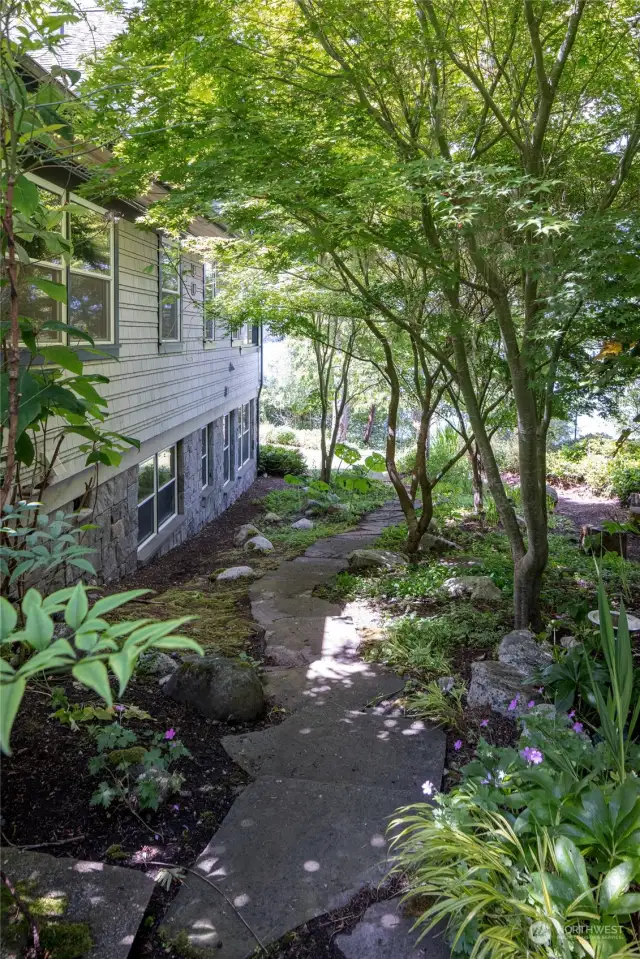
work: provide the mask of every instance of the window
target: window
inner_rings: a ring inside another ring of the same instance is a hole
[[[251,400],[250,405],[250,457],[254,458],[255,456],[255,400]]]
[[[218,282],[217,267],[214,262],[208,261],[204,263],[203,307],[204,313],[204,340],[211,341],[216,339],[216,333],[215,312],[214,305],[218,290]]]
[[[70,233],[73,246],[73,255],[69,267],[68,320],[69,324],[85,330],[99,343],[113,343],[113,218],[105,211],[88,202],[71,196],[73,205],[70,217]]]
[[[250,404],[248,403],[238,409],[236,413],[237,435],[237,462],[238,466],[244,465],[250,458],[250,426],[251,422],[250,409]]]
[[[49,233],[46,241],[39,236],[22,242],[33,262],[19,265],[18,286],[21,315],[31,318],[39,329],[39,337],[42,341],[63,343],[67,335],[58,324],[68,324],[85,330],[99,343],[114,343],[114,252],[115,246],[114,219],[108,212],[32,175],[28,175],[37,188],[42,208],[36,215],[40,227]],[[37,285],[41,279],[67,286],[67,304],[59,303]],[[73,256],[68,266],[62,261],[63,242],[68,236],[73,244]],[[4,315],[7,291],[5,286],[1,306]]]
[[[223,483],[228,482],[231,478],[231,464],[230,425],[230,414],[226,414],[223,418]]]
[[[177,513],[176,447],[173,446],[154,455],[139,465],[138,484],[138,541],[139,547],[159,532]]]
[[[210,484],[212,476],[212,459],[211,454],[212,450],[211,446],[210,437],[211,426],[206,426],[201,429],[201,486],[203,490]]]
[[[160,341],[165,342],[178,342],[180,337],[181,287],[179,246],[160,240],[160,259],[159,271],[160,279]]]

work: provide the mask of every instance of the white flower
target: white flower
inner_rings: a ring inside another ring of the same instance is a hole
[[[426,780],[422,785],[422,790],[424,794],[429,797],[433,795],[436,790],[434,784],[430,781]]]

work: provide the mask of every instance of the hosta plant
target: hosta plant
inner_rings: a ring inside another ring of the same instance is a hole
[[[125,622],[109,623],[104,617],[125,604],[145,594],[149,590],[133,590],[105,597],[90,606],[86,587],[80,582],[74,587],[61,589],[44,598],[36,589],[28,589],[21,605],[24,628],[17,628],[18,616],[13,606],[4,598],[0,598],[0,745],[3,752],[9,753],[10,733],[28,682],[40,675],[70,675],[81,684],[97,693],[109,707],[113,702],[109,670],[118,682],[119,696],[123,693],[134,670],[139,656],[149,648],[190,650],[202,655],[202,650],[194,640],[175,632],[193,616],[159,622],[147,619]],[[8,661],[17,646],[23,647],[29,656],[23,664],[15,667]],[[56,634],[56,620],[64,621],[70,636]]]

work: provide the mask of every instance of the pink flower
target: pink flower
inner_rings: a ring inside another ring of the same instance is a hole
[[[124,705],[119,704],[114,706],[115,711],[120,713],[124,712],[126,708]]]
[[[481,720],[480,725],[480,727],[484,727],[488,726],[489,722],[489,720],[485,718],[486,719]]]
[[[456,740],[453,746],[453,747],[455,751],[459,751],[462,747],[463,743],[462,744],[462,740],[458,739],[459,740]]]
[[[526,747],[520,752],[520,756],[531,765],[537,765],[543,762],[544,758],[543,754],[539,749],[532,747]]]
[[[535,705],[535,700],[531,700],[527,703],[527,707],[530,709],[534,707]]]
[[[165,740],[171,740],[175,738],[176,733],[175,729],[171,728],[165,732],[164,737]]]
[[[513,711],[517,708],[519,700],[519,694],[517,694],[512,700],[509,704],[508,709],[508,711]]]
[[[575,722],[572,727],[573,731],[577,733],[578,734],[583,732],[584,728],[583,723],[579,722]]]

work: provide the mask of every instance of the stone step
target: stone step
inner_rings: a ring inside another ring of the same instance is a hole
[[[287,617],[276,621],[266,628],[266,652],[269,656],[270,647],[283,646],[296,651],[306,650],[312,654],[312,659],[327,657],[339,658],[344,652],[352,658],[361,641],[359,634],[351,619],[338,616],[320,617]]]
[[[358,661],[345,663],[329,657],[325,657],[306,666],[292,668],[266,667],[263,671],[266,695],[275,699],[278,705],[293,712],[309,705],[326,712],[342,708],[359,709],[369,703],[401,691],[404,681],[393,673],[379,666]]]
[[[42,921],[48,915],[63,922],[85,924],[95,947],[89,953],[98,959],[126,959],[155,887],[152,877],[136,870],[66,857],[56,857],[43,853],[3,847],[0,853],[1,868],[15,885],[28,888],[28,896],[41,900]],[[23,952],[14,951],[7,941],[3,941],[0,952],[3,959],[12,959]]]
[[[421,784],[428,779],[440,788],[447,739],[441,730],[427,725],[424,721],[400,716],[378,715],[370,711],[342,710],[329,719],[320,710],[303,709],[281,724],[261,731],[224,737],[221,742],[229,756],[252,776],[268,776],[353,784],[361,783],[388,789],[403,789],[413,793],[413,802],[422,799]]]
[[[195,865],[196,872],[214,882],[220,892],[190,873],[168,912],[161,931],[169,942],[179,937],[184,952],[186,945],[218,959],[249,959],[260,942],[267,946],[309,920],[346,904],[366,884],[377,885],[387,872],[388,822],[396,809],[415,800],[414,792],[366,786],[266,777],[251,784],[235,802],[221,826]]]
[[[335,939],[335,944],[347,959],[450,959],[451,950],[446,944],[441,930],[428,933],[417,942],[421,929],[413,929],[415,920],[404,915],[398,898],[376,903],[368,909],[355,927],[351,932],[338,935]]]

